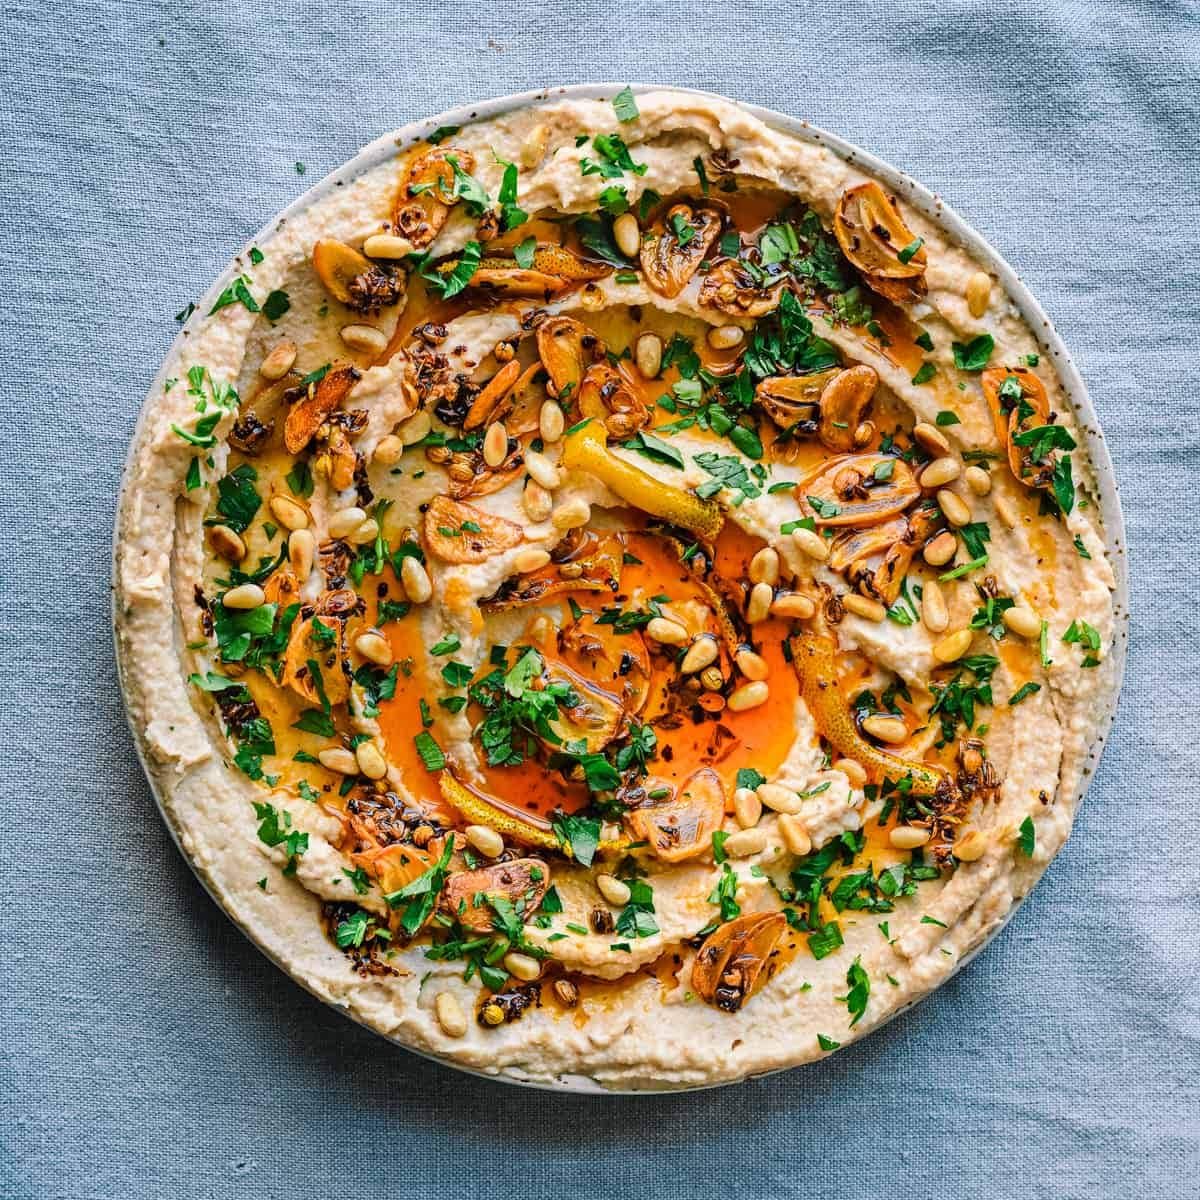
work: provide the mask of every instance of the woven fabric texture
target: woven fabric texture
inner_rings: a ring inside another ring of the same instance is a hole
[[[2,503],[0,940],[6,1011],[0,1036],[0,1195],[17,1200],[165,1197],[776,1197],[807,1196],[1196,1197],[1200,1192],[1200,1065],[1196,562],[1200,561],[1200,388],[1195,367],[1200,299],[1200,7],[1192,0],[920,0],[602,4],[595,0],[434,4],[78,0],[69,7],[11,0],[0,6],[0,198]],[[1090,385],[1122,482],[1134,580],[1132,652],[1117,725],[1070,843],[1016,919],[976,961],[933,997],[870,1038],[818,1066],[715,1092],[656,1098],[550,1097],[472,1079],[393,1048],[320,1005],[258,955],[204,894],[163,829],[126,732],[109,635],[109,535],[123,457],[141,399],[176,330],[171,315],[205,290],[243,240],[307,186],[383,131],[468,100],[590,78],[696,85],[802,116],[876,152],[941,193],[1017,267],[1058,325]]]

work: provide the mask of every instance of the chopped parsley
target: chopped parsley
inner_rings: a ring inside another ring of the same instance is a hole
[[[740,915],[741,910],[736,898],[738,878],[729,863],[725,861],[722,865],[722,873],[717,883],[708,897],[708,902],[719,906],[722,922],[728,922]]]
[[[1019,829],[1018,838],[1019,847],[1026,857],[1032,857],[1036,843],[1036,830],[1031,817],[1027,815],[1024,819]]]
[[[284,869],[284,875],[294,875],[299,858],[308,850],[309,834],[292,829],[291,815],[286,809],[278,810],[268,802],[253,802],[255,815],[259,822],[257,833],[259,840],[269,847],[282,846],[288,859]]]
[[[562,849],[583,866],[591,866],[599,845],[601,824],[599,819],[587,816],[558,813],[552,819],[552,830]]]
[[[861,955],[854,960],[847,972],[848,993],[839,999],[844,1000],[851,1016],[850,1027],[855,1026],[865,1013],[870,993],[870,978],[861,964]]]
[[[404,906],[400,918],[401,929],[410,937],[415,934],[432,912],[444,883],[455,841],[454,834],[449,834],[443,853],[435,864],[402,888],[385,896],[388,905],[394,909]]]
[[[247,529],[261,506],[261,499],[254,485],[258,477],[254,467],[244,463],[218,481],[216,509],[225,520],[225,524],[239,533]]]
[[[621,123],[627,123],[636,120],[639,115],[637,104],[631,87],[625,86],[613,99],[612,103],[616,116]]]
[[[250,313],[256,313],[260,311],[260,306],[254,298],[249,289],[250,280],[246,275],[239,275],[229,286],[224,289],[214,304],[209,315],[214,314],[220,310],[236,303],[241,303]]]
[[[581,174],[585,176],[595,174],[607,179],[621,178],[626,171],[642,177],[646,172],[648,166],[633,162],[628,146],[618,134],[597,134],[592,139],[592,146],[599,157],[595,161],[585,156],[580,159]]]
[[[970,732],[975,724],[976,708],[994,704],[991,685],[992,676],[999,665],[999,659],[992,655],[978,654],[962,658],[951,680],[946,685],[930,684],[930,690],[935,699],[929,710],[931,716],[937,715],[941,723],[941,739],[936,743],[940,748],[954,739],[957,728],[961,724]]]
[[[431,772],[442,770],[446,765],[445,754],[437,742],[427,730],[423,730],[414,736],[414,742],[419,755],[425,768]]]
[[[277,322],[290,308],[290,298],[287,292],[280,289],[275,289],[270,292],[263,303],[262,310],[264,316],[273,323]]]
[[[703,499],[712,498],[725,488],[735,493],[732,502],[736,507],[745,500],[756,498],[761,495],[761,489],[751,477],[745,463],[735,456],[721,456],[709,450],[694,456],[694,460],[711,478],[696,488],[696,495]]]
[[[663,440],[643,431],[639,431],[635,436],[625,442],[624,446],[641,454],[653,461],[682,470],[685,468],[685,462],[681,453]]]
[[[960,371],[977,372],[982,371],[987,364],[994,349],[994,339],[991,334],[983,333],[965,343],[953,342],[952,347],[955,365]]]
[[[1085,668],[1092,668],[1098,666],[1100,661],[1098,654],[1101,649],[1102,643],[1101,635],[1097,629],[1085,621],[1073,620],[1061,639],[1066,644],[1082,644],[1090,653],[1086,653],[1081,665]]]
[[[627,881],[630,890],[630,899],[617,918],[615,932],[622,936],[638,938],[648,937],[660,931],[656,921],[652,887],[642,879],[631,879]]]

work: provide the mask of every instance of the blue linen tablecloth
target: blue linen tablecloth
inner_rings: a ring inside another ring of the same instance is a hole
[[[810,2],[382,4],[211,4],[83,0],[67,7],[11,0],[0,9],[3,318],[0,322],[3,537],[0,884],[4,981],[0,1194],[7,1198],[507,1196],[786,1196],[1195,1197],[1200,1194],[1197,656],[1200,239],[1200,10],[1194,2]],[[659,81],[707,88],[808,118],[878,153],[940,192],[1016,266],[1053,316],[1089,382],[1117,463],[1133,552],[1135,630],[1120,719],[1071,842],[1023,910],[987,951],[935,996],[876,1035],[818,1066],[717,1092],[658,1098],[549,1097],[474,1080],[395,1049],[318,1004],[260,957],[205,896],[162,828],[124,726],[109,636],[109,535],[120,467],[141,399],[176,330],[172,315],[204,290],[243,240],[307,186],[383,131],[466,100],[588,78]]]

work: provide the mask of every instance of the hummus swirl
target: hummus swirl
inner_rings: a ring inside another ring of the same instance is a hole
[[[289,219],[243,256],[212,309],[192,316],[138,430],[119,516],[116,577],[119,650],[131,717],[171,824],[196,868],[235,919],[304,985],[389,1037],[467,1066],[539,1082],[583,1075],[608,1087],[694,1087],[831,1054],[936,986],[1001,923],[1067,839],[1112,677],[1113,579],[1083,437],[1053,365],[996,277],[939,226],[849,162],[712,97],[625,90],[612,99],[547,101],[412,144]]]

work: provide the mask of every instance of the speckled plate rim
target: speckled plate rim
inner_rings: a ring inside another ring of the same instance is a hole
[[[1076,800],[1078,810],[1098,765],[1116,714],[1124,673],[1130,613],[1126,534],[1115,472],[1098,418],[1078,369],[1041,305],[1002,256],[936,194],[880,158],[835,135],[797,118],[708,91],[666,85],[632,84],[634,94],[657,91],[730,102],[771,126],[800,140],[823,147],[878,178],[971,251],[997,275],[1055,368],[1077,415],[1097,482],[1105,542],[1115,574],[1112,692],[1097,726]],[[239,263],[253,246],[268,241],[281,222],[292,218],[353,179],[394,157],[398,152],[442,126],[462,126],[502,116],[517,109],[565,99],[609,99],[626,84],[612,82],[570,85],[523,92],[460,106],[404,126],[373,141],[279,212],[248,241],[195,306],[200,319],[240,269]],[[134,728],[128,703],[124,706],[136,751],[162,818],[180,853],[215,903],[271,962],[322,1003],[403,1049],[480,1078],[544,1090],[616,1096],[650,1095],[711,1089],[798,1068],[786,1067],[707,1084],[646,1089],[608,1088],[587,1075],[563,1074],[553,1081],[526,1078],[515,1068],[489,1073],[413,1047],[379,1031],[343,1007],[321,996],[262,943],[253,931],[233,916],[187,851],[147,763],[141,731]],[[130,483],[134,453],[169,370],[184,344],[190,319],[175,338],[142,404],[126,456],[116,510],[113,538],[112,616],[115,653],[123,701],[127,692],[124,665],[116,630],[116,570],[120,517]],[[939,988],[972,961],[1007,925],[1033,888],[1011,907],[1004,920],[959,961],[954,971],[939,982]],[[925,999],[927,992],[890,1014],[871,1034]]]

